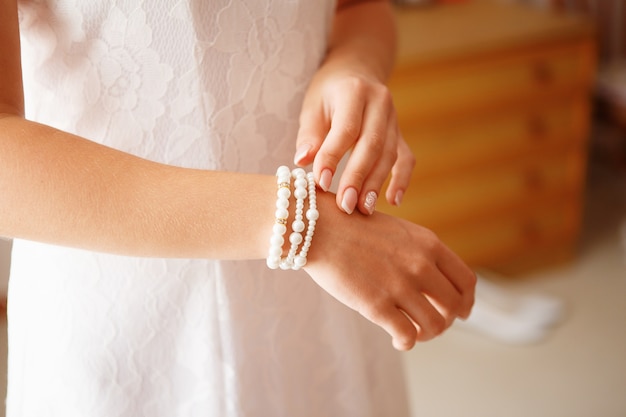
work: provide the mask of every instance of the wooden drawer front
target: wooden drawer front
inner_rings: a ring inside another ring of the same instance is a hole
[[[380,209],[438,231],[449,227],[453,228],[464,222],[472,222],[476,216],[498,213],[508,209],[514,209],[530,202],[549,199],[561,199],[565,195],[579,195],[585,166],[583,153],[571,152],[565,155],[557,155],[541,159],[520,161],[497,169],[487,169],[434,180],[422,181],[414,177],[401,206],[392,208],[382,204]]]
[[[456,112],[472,110],[483,107],[492,108],[509,103],[519,102],[530,97],[544,97],[570,91],[574,88],[587,89],[589,84],[592,61],[592,47],[583,44],[543,50],[538,52],[528,52],[474,61],[415,69],[403,68],[398,69],[389,83],[398,111],[398,116],[401,123],[437,117]]]
[[[586,137],[588,114],[588,104],[586,100],[580,99],[573,102],[560,102],[531,109],[516,109],[510,112],[492,114],[491,117],[461,120],[445,125],[416,126],[412,125],[402,131],[416,158],[415,174],[420,180],[430,176],[448,173],[458,174],[470,169],[517,158],[534,157],[534,155],[581,144]]]
[[[536,206],[532,211],[518,211],[467,224],[456,229],[447,230],[438,233],[439,237],[452,249],[468,263],[473,266],[482,266],[486,267],[500,263],[504,260],[522,256],[529,256],[534,252],[556,252],[563,248],[569,248],[579,232],[580,214],[579,205],[573,201],[563,200],[556,204]]]

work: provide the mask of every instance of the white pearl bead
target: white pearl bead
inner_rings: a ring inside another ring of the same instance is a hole
[[[306,188],[308,185],[308,183],[306,179],[302,178],[297,178],[294,182],[294,186],[297,188]]]
[[[297,232],[301,232],[304,230],[305,226],[304,222],[303,221],[295,220],[292,225],[292,227],[293,231]]]
[[[297,245],[301,243],[303,239],[301,233],[294,232],[290,234],[289,239],[290,243],[294,245]]]
[[[300,255],[297,255],[294,259],[294,265],[298,267],[298,269],[306,265],[306,258]]]
[[[273,246],[278,247],[282,247],[284,243],[284,239],[282,235],[278,234],[272,234],[272,236],[270,239],[270,244]]]
[[[306,217],[308,220],[312,220],[316,221],[319,217],[319,213],[317,209],[315,209],[309,208],[306,213]]]
[[[284,219],[288,218],[289,214],[288,210],[285,208],[278,208],[275,212],[275,217],[279,219]]]
[[[283,235],[285,234],[287,229],[286,225],[278,223],[275,223],[273,226],[273,233],[276,234]]]
[[[277,196],[282,199],[289,199],[290,195],[291,197],[291,192],[289,188],[282,187],[277,189]]]
[[[288,167],[283,165],[284,166],[279,166],[276,173],[276,176],[281,176],[290,175],[291,173]]]
[[[271,246],[269,250],[269,255],[272,257],[280,257],[282,254],[282,248],[279,246]]]
[[[276,207],[278,208],[282,208],[287,209],[289,205],[289,200],[287,199],[278,198],[276,202]]]
[[[267,265],[270,269],[276,269],[279,267],[280,259],[281,258],[273,257],[268,257],[266,261]]]
[[[307,192],[305,188],[296,188],[294,192],[294,196],[298,199],[305,199],[307,196]]]
[[[306,173],[303,168],[295,168],[291,173],[294,178],[304,178],[306,175]]]

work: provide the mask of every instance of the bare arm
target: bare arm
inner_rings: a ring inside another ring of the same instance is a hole
[[[363,71],[370,74],[382,83],[386,82],[394,65],[396,50],[396,34],[395,21],[391,4],[388,0],[338,0],[337,12],[330,41],[327,65],[336,65],[345,66],[348,61],[350,67],[362,67]]]
[[[0,123],[0,235],[131,255],[173,257],[238,258],[262,258],[270,232],[273,210],[275,181],[270,177],[183,169],[147,161],[46,126],[27,121],[18,116],[4,116]]]
[[[49,127],[25,120],[20,58],[19,33],[15,0],[0,0],[0,235],[23,238],[90,249],[134,255],[180,257],[235,258],[259,258],[264,257],[274,211],[274,179],[266,176],[231,174],[184,169],[151,162]]]

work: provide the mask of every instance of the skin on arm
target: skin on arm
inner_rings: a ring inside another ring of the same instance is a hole
[[[339,163],[346,153],[351,152],[337,189],[337,205],[349,214],[356,208],[364,214],[371,214],[384,182],[391,171],[391,178],[386,194],[387,200],[394,205],[400,205],[404,190],[408,187],[415,159],[398,128],[395,110],[390,92],[385,84],[394,64],[396,39],[394,16],[390,2],[385,0],[339,0],[327,56],[320,69],[312,81],[305,97],[301,114],[295,161],[299,165],[313,164],[313,170],[321,187],[327,191]]]

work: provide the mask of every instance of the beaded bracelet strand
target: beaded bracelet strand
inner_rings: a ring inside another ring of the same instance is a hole
[[[317,210],[316,197],[316,186],[313,173],[309,172],[307,175],[309,207],[306,213],[306,217],[308,221],[307,233],[304,239],[304,243],[299,254],[295,257],[293,269],[297,270],[306,265],[306,258],[311,245],[317,221],[319,217],[319,211]]]
[[[307,189],[308,184],[305,171],[301,168],[297,168],[292,171],[292,176],[294,179],[294,189],[293,194],[296,199],[296,207],[294,220],[292,223],[292,232],[289,237],[289,240],[291,244],[287,257],[281,260],[280,264],[280,268],[284,270],[293,269],[294,265],[294,259],[298,251],[298,247],[303,240],[302,233],[305,229],[304,218],[304,202],[308,194]]]
[[[291,195],[291,172],[287,166],[280,166],[276,173],[278,189],[277,190],[277,196],[275,216],[275,221],[271,238],[269,252],[266,262],[268,267],[272,269],[277,269],[280,265],[282,254],[282,249],[284,242],[284,238],[287,228],[287,222],[289,215],[288,206],[289,208],[289,199]]]

